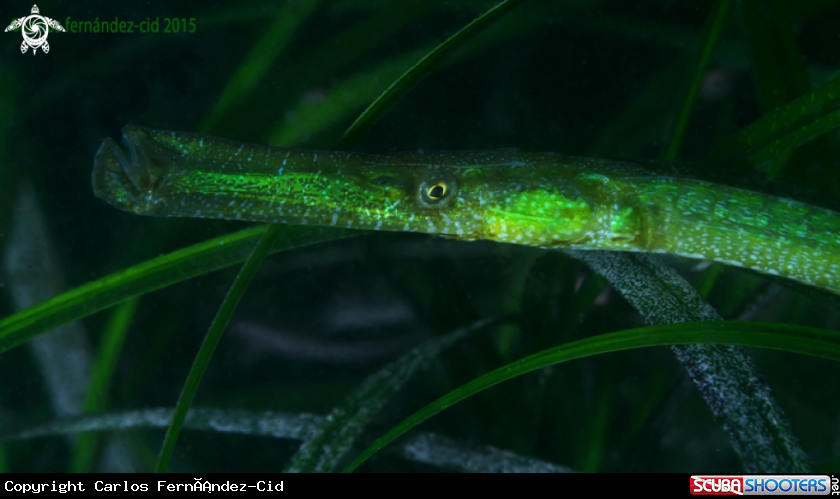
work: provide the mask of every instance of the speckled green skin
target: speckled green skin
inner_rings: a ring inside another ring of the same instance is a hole
[[[426,233],[467,240],[483,239],[542,247],[656,252],[717,261],[780,276],[840,293],[840,214],[787,199],[701,181],[656,175],[632,164],[603,160],[511,151],[407,153],[384,155],[295,150],[243,144],[197,134],[157,131],[128,125],[123,131],[128,152],[107,138],[97,152],[92,176],[95,195],[121,209],[144,215],[214,218]]]

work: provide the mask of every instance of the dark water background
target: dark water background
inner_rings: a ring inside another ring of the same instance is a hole
[[[86,2],[40,2],[41,15],[64,21],[195,19],[195,33],[49,33],[50,53],[20,54],[21,32],[0,33],[0,247],[7,255],[0,278],[0,318],[80,285],[176,249],[250,226],[235,222],[144,218],[118,211],[93,197],[90,181],[93,156],[103,137],[117,137],[125,124],[184,131],[204,130],[233,140],[330,150],[365,106],[424,53],[493,5],[493,1],[385,0],[323,0],[294,33],[285,49],[268,60],[265,71],[227,107],[214,115],[232,77],[264,39],[282,2]],[[554,344],[644,324],[636,311],[582,264],[555,252],[488,243],[459,243],[419,235],[375,234],[276,254],[267,259],[241,303],[203,381],[194,406],[238,410],[326,414],[368,375],[411,346],[500,312],[518,313],[516,321],[463,339],[414,377],[382,410],[361,439],[365,444],[431,400],[490,370]],[[352,146],[364,152],[514,148],[633,160],[658,160],[669,140],[711,8],[708,1],[542,1],[529,1],[448,58]],[[742,469],[727,437],[670,351],[659,347],[578,360],[512,380],[453,407],[421,426],[467,445],[488,445],[580,470],[724,472]],[[710,150],[769,111],[827,82],[840,69],[840,1],[740,2],[731,7],[698,96],[679,159],[697,165]],[[143,296],[131,322],[102,411],[173,407],[199,345],[236,273],[236,265]],[[0,430],[9,431],[79,413],[87,369],[102,339],[108,311],[81,320],[64,343],[31,342],[2,354],[0,373]],[[818,470],[836,468],[840,451],[840,427],[836,363],[782,352],[750,350]],[[708,298],[726,319],[764,320],[837,329],[838,315],[823,305],[747,271],[726,268]],[[278,471],[295,452],[299,441],[184,430],[169,469],[181,471]],[[779,182],[832,198],[838,190],[838,136],[834,130],[779,161]],[[151,470],[164,433],[158,428],[108,433],[97,445],[91,469]],[[67,471],[73,460],[73,439],[56,436],[5,444],[2,455],[7,471]],[[367,471],[432,471],[440,468],[384,453],[361,468]],[[0,25],[28,13],[30,3],[0,1]],[[691,262],[674,259],[673,264],[694,284],[704,275]],[[761,179],[767,171],[737,170]]]

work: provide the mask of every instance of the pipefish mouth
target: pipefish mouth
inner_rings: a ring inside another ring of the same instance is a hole
[[[386,154],[382,155],[289,149],[241,143],[195,133],[163,131],[128,125],[122,130],[125,148],[106,138],[95,155],[92,183],[95,195],[119,209],[143,215],[221,219],[424,233],[462,240],[486,240],[548,248],[650,252],[709,260],[750,269],[840,293],[840,213],[793,200],[706,181],[653,173],[635,164],[608,160],[506,150]]]

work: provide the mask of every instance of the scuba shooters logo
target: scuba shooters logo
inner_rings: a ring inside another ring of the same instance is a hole
[[[50,28],[63,32],[66,30],[55,20],[40,15],[37,5],[33,5],[31,11],[31,15],[13,20],[11,24],[5,29],[5,32],[14,31],[21,29],[23,37],[23,41],[20,48],[22,53],[26,53],[31,46],[33,55],[41,48],[45,54],[49,52],[49,45],[47,42],[47,38]]]
[[[690,485],[690,495],[697,495],[833,495],[837,494],[834,487],[837,482],[837,476],[821,475],[771,475],[692,475]]]

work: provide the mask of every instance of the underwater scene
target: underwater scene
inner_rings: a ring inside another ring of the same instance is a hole
[[[170,2],[0,0],[0,226],[0,472],[553,472],[826,473],[840,469],[840,51],[840,0],[326,0]]]

